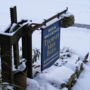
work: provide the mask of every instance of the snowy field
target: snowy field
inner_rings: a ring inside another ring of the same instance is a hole
[[[18,21],[22,20],[23,19],[28,19],[33,21],[34,22],[40,23],[45,19],[46,19],[59,12],[63,10],[67,7],[69,8],[69,12],[73,14],[74,14],[75,18],[75,23],[79,23],[88,24],[90,25],[90,3],[89,5],[90,0],[24,0],[26,1],[22,0],[2,0],[0,4],[0,29],[1,31],[5,30],[10,23],[10,21],[9,8],[15,5],[17,6],[18,16]],[[85,54],[89,52],[90,54],[90,31],[89,29],[73,27],[68,27],[70,28],[62,28],[61,31],[61,40],[60,45],[61,49],[65,47],[67,47],[74,51],[75,53],[75,57],[72,57],[72,61],[73,60],[79,57],[78,56],[82,57],[86,55]],[[66,66],[62,67],[62,69],[59,67],[52,66],[51,68],[47,70],[43,73],[42,73],[33,79],[27,79],[28,85],[27,90],[60,90],[58,86],[59,86],[58,84],[65,79],[66,80],[73,72],[74,71],[68,68],[70,67]],[[85,68],[84,72],[82,73],[76,84],[73,88],[72,90],[90,90],[90,84],[89,86],[90,80],[90,63],[84,66]],[[33,35],[33,48],[37,48],[40,49],[41,47],[41,32],[39,31],[35,31]],[[55,84],[53,85],[50,83],[55,82]],[[64,75],[65,75],[65,78],[61,77]],[[46,71],[49,74],[45,74]],[[69,72],[69,74],[66,74],[66,72]],[[62,89],[65,90],[67,90],[67,88]],[[70,65],[72,64],[70,63],[69,63]],[[55,77],[56,74],[56,79]],[[36,39],[37,37],[37,41]],[[90,60],[90,57],[89,58]],[[73,65],[72,66],[73,68]]]

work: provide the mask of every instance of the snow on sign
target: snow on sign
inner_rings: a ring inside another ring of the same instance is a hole
[[[49,26],[48,26],[42,30],[42,45],[41,49],[42,47],[41,54],[42,52],[41,59],[41,70],[42,70],[49,67],[59,58],[60,46],[60,21],[59,20],[55,22]]]

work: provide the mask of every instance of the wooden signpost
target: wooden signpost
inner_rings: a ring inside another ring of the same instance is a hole
[[[41,54],[42,52],[41,59],[42,59],[41,62],[41,67],[42,67],[41,69],[43,70],[48,67],[49,67],[59,58],[60,46],[60,29],[62,24],[59,23],[61,23],[59,19],[59,16],[63,14],[64,13],[66,13],[68,9],[65,10],[51,17],[40,24],[35,23],[27,24],[27,23],[22,26],[19,26],[22,24],[27,21],[24,20],[20,22],[17,22],[17,16],[16,7],[12,7],[14,8],[10,8],[11,20],[11,25],[4,33],[0,33],[0,39],[1,55],[1,64],[2,74],[1,72],[2,76],[2,81],[5,82],[13,83],[13,79],[12,66],[12,56],[15,56],[13,57],[14,59],[14,64],[16,69],[17,69],[20,62],[19,53],[19,47],[18,43],[20,38],[22,38],[22,57],[26,59],[26,72],[27,77],[31,78],[33,77],[32,74],[32,33],[39,28],[39,29],[46,25],[46,23],[50,22],[51,21],[56,18],[58,18],[58,20],[51,24],[52,25],[46,26],[47,27],[43,28],[42,33],[42,50]],[[16,25],[13,29],[11,33],[10,30],[10,29],[13,24],[14,22]],[[12,52],[12,46],[13,48],[13,53]],[[64,22],[66,20],[65,18]],[[13,55],[11,54],[15,54]],[[15,33],[12,33],[13,32]]]

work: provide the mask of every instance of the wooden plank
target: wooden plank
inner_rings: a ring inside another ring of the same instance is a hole
[[[1,71],[2,76],[2,80],[3,82],[7,82],[12,83],[13,82],[12,69],[12,48],[10,44],[11,43],[5,43],[7,44],[2,44],[1,47],[1,63],[2,73]]]
[[[19,61],[19,46],[17,41],[13,46],[14,58],[14,62],[16,70],[17,69],[20,62]]]
[[[2,34],[0,34],[0,44],[6,44],[6,42],[10,42],[11,38],[11,36]]]

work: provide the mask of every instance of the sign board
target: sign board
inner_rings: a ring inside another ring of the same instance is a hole
[[[60,50],[60,21],[58,21],[54,23],[49,26],[48,26],[42,30],[42,39],[41,54],[41,70],[42,70],[49,67],[53,64],[54,64],[55,61],[59,58]]]

